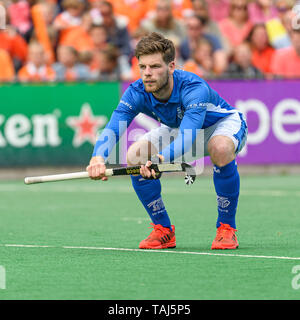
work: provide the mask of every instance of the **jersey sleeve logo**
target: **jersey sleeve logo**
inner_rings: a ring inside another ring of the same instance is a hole
[[[187,106],[186,109],[187,110],[194,108],[203,108],[216,107],[211,103],[206,103],[201,102],[197,103],[193,103]]]
[[[130,109],[132,110],[133,109],[132,105],[127,102],[123,100],[120,100],[120,104],[122,104],[126,106]]]

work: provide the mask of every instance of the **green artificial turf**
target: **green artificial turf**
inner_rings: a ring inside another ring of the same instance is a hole
[[[136,250],[140,241],[150,233],[150,220],[132,188],[129,178],[112,178],[106,182],[85,180],[69,181],[26,186],[22,181],[0,181],[0,266],[5,267],[6,289],[0,289],[0,299],[96,299],[115,300],[184,299],[300,299],[300,290],[293,287],[292,282],[296,274],[291,273],[294,266],[300,265],[300,207],[300,176],[252,176],[241,178],[241,192],[237,218],[237,234],[240,245],[239,249],[222,251],[210,250],[211,242],[215,236],[216,210],[216,198],[211,177],[199,177],[193,186],[186,186],[182,177],[162,178],[163,198],[172,222],[176,228],[177,248],[164,251],[148,251]],[[294,279],[294,283],[300,284],[300,280]]]

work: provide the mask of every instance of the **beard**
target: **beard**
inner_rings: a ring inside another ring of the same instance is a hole
[[[169,83],[169,73],[170,72],[166,71],[165,75],[158,80],[157,81],[155,86],[149,88],[146,82],[146,85],[144,81],[143,79],[143,81],[145,89],[146,92],[159,94],[161,92],[168,87]]]

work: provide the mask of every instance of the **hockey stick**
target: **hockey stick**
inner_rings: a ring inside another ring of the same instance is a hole
[[[154,170],[156,173],[171,172],[186,172],[185,181],[186,185],[190,185],[194,183],[196,176],[194,168],[190,165],[186,163],[169,163],[167,164],[152,164],[149,168]],[[59,181],[85,178],[89,178],[88,172],[84,171],[82,172],[78,172],[62,174],[51,175],[31,177],[25,177],[24,181],[26,185],[27,184],[34,184],[38,183]],[[141,165],[136,165],[138,166],[122,167],[112,168],[106,169],[105,174],[106,177],[115,176],[119,176],[136,174],[140,174]]]

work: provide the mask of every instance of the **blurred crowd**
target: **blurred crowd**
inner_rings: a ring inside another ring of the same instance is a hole
[[[176,60],[177,68],[193,72],[206,79],[251,79],[300,78],[300,4],[298,0],[120,0],[0,0],[0,9],[6,8],[6,25],[0,31],[0,82],[61,81],[133,81],[139,78],[138,64],[133,52],[138,41],[149,32],[156,31],[173,41],[176,48]]]

